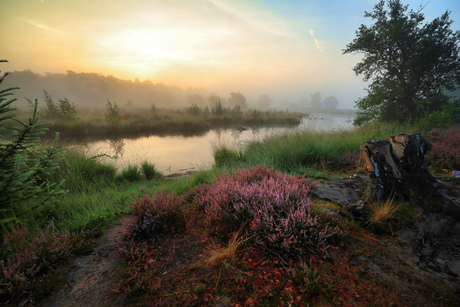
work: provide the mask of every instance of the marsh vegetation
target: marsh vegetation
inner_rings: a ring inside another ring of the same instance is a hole
[[[425,27],[419,25],[424,18],[419,12],[410,12],[397,0],[380,1],[366,16],[376,20],[373,27],[361,26],[357,39],[347,46],[346,53],[363,51],[367,54],[354,71],[375,78],[366,97],[357,102],[361,110],[355,123],[363,125],[352,130],[328,131],[297,131],[268,135],[236,148],[223,143],[213,147],[213,167],[173,179],[165,177],[155,164],[145,159],[121,169],[103,162],[106,153],[91,154],[79,147],[65,148],[58,139],[76,138],[155,134],[195,135],[216,128],[287,124],[298,125],[300,114],[252,110],[237,104],[227,109],[217,100],[210,108],[195,104],[173,111],[156,108],[121,110],[115,102],[108,100],[104,110],[82,110],[65,97],[56,101],[45,91],[45,106],[41,110],[37,101],[29,101],[30,111],[20,115],[14,107],[13,88],[0,89],[0,232],[2,236],[0,255],[0,303],[6,305],[34,305],[58,291],[70,275],[72,259],[92,250],[95,239],[121,216],[131,214],[115,252],[97,256],[121,259],[115,271],[98,279],[112,278],[98,293],[108,294],[104,299],[90,301],[108,305],[119,300],[131,305],[186,306],[244,305],[249,306],[335,305],[340,306],[459,305],[458,237],[453,229],[458,229],[458,182],[454,181],[448,195],[444,190],[434,199],[422,199],[418,202],[396,199],[373,201],[364,190],[352,206],[360,208],[358,214],[341,199],[334,201],[316,196],[315,189],[326,182],[339,182],[354,193],[362,188],[354,184],[366,176],[359,146],[367,141],[405,132],[419,133],[434,145],[426,156],[428,169],[439,178],[447,180],[451,170],[460,169],[459,99],[450,99],[445,91],[458,86],[459,46],[460,34],[451,32],[448,12]],[[448,238],[436,236],[438,228],[448,228]],[[373,48],[383,36],[386,48]],[[47,145],[42,139],[46,133],[55,140]],[[431,75],[432,68],[440,66],[439,74]],[[55,124],[39,122],[40,115]],[[62,305],[74,304],[70,295]],[[432,250],[441,246],[444,253]],[[431,42],[445,43],[441,48]],[[352,185],[346,181],[358,177]]]

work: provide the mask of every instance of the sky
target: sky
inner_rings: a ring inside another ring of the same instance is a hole
[[[155,83],[162,83],[187,88],[201,88],[216,93],[241,92],[250,99],[255,99],[262,94],[268,94],[274,99],[295,99],[318,91],[324,96],[337,96],[341,108],[352,108],[357,97],[363,97],[366,84],[351,69],[361,59],[360,55],[342,55],[343,49],[355,38],[355,32],[361,24],[370,24],[372,20],[363,17],[365,11],[371,11],[377,0],[296,0],[96,0],[0,0],[0,58],[10,61],[0,67],[1,71],[30,70],[38,73],[91,72],[114,76],[121,79],[151,80]],[[440,16],[447,10],[451,11],[452,30],[460,30],[460,0],[405,0],[415,10],[421,5],[425,6],[423,11],[428,21]]]

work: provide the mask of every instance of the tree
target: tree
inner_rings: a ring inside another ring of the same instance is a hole
[[[119,125],[121,121],[120,110],[116,103],[116,102],[111,103],[109,99],[107,100],[105,118],[106,123],[110,125],[115,126]]]
[[[194,105],[199,107],[203,107],[205,105],[205,101],[203,97],[199,94],[189,94],[187,97],[187,101],[188,105]]]
[[[66,98],[62,99],[59,99],[59,118],[66,120],[73,120],[77,119],[78,113],[75,104]]]
[[[46,90],[43,90],[44,94],[45,101],[46,105],[45,110],[45,114],[47,117],[54,118],[58,118],[59,116],[59,111],[58,107],[54,102],[51,97]]]
[[[231,92],[230,95],[230,97],[227,102],[228,106],[229,107],[233,107],[237,105],[241,107],[241,109],[247,109],[248,107],[247,99],[241,93],[237,92]]]
[[[16,109],[10,106],[16,99],[8,99],[16,88],[8,88],[0,90],[0,227],[12,221],[18,216],[44,205],[49,205],[56,201],[58,196],[64,192],[61,187],[63,181],[58,181],[59,164],[63,159],[62,150],[58,150],[56,145],[58,134],[53,145],[47,148],[40,148],[40,138],[45,132],[50,123],[38,124],[37,100],[35,100],[32,117],[25,123],[17,119],[15,114],[10,113]],[[5,73],[0,79],[0,85],[7,75]],[[1,63],[7,60],[0,60]]]
[[[441,109],[450,102],[444,91],[455,89],[460,83],[460,31],[453,32],[450,28],[453,21],[449,18],[450,12],[446,11],[443,15],[426,24],[421,23],[425,20],[421,6],[418,11],[408,10],[408,5],[403,5],[400,0],[381,0],[374,8],[372,12],[365,12],[364,16],[376,21],[372,26],[361,25],[356,32],[356,38],[343,50],[343,54],[352,53],[363,53],[364,57],[353,69],[355,73],[364,75],[364,81],[373,80],[367,89],[368,96],[357,100],[356,105],[359,110],[354,124],[359,125],[376,119],[388,122],[394,121],[401,122],[412,119],[418,119]]]
[[[321,94],[319,92],[315,92],[315,93],[311,95],[310,104],[310,108],[315,109],[320,109],[321,107]]]
[[[322,109],[326,109],[333,110],[337,109],[338,105],[338,101],[336,97],[334,96],[331,96],[327,97],[322,101],[321,106]]]
[[[272,101],[268,94],[262,94],[257,101],[257,104],[259,108],[264,109],[268,109]]]

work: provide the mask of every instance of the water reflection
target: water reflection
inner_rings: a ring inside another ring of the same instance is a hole
[[[145,161],[154,164],[158,170],[166,175],[190,169],[209,169],[214,162],[213,157],[213,147],[222,144],[232,147],[240,148],[245,145],[248,141],[259,140],[271,135],[299,130],[313,130],[318,131],[344,129],[351,128],[353,116],[339,116],[327,114],[313,114],[308,117],[303,118],[301,124],[294,128],[253,128],[242,131],[235,129],[221,129],[211,130],[202,135],[189,137],[181,136],[149,136],[136,138],[112,139],[91,142],[86,145],[99,153],[111,153],[118,158],[114,160],[107,159],[106,163],[115,163],[120,170],[130,165],[138,165]]]
[[[109,145],[113,152],[113,156],[116,158],[123,157],[124,151],[125,142],[123,139],[120,139],[116,140],[109,140]]]

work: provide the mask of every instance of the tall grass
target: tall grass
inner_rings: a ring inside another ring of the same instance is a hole
[[[91,156],[82,148],[76,147],[72,147],[65,152],[65,160],[61,168],[61,175],[65,180],[65,188],[72,192],[77,192],[84,191],[87,189],[91,189],[97,186],[104,187],[113,183],[116,176],[116,168],[114,165],[102,163],[99,159],[107,156],[102,154]]]
[[[301,131],[280,135],[273,135],[260,140],[253,141],[246,146],[241,153],[224,145],[214,148],[214,155],[216,166],[221,167],[243,163],[251,165],[257,165],[262,164],[268,167],[283,171],[291,172],[306,166],[320,166],[322,164],[340,160],[339,158],[351,152],[359,152],[360,145],[364,142],[362,136],[354,131],[325,132],[305,131]]]
[[[360,146],[369,140],[378,139],[384,139],[392,135],[416,131],[416,127],[409,123],[405,124],[375,123],[351,130],[331,131],[299,131],[278,135],[272,135],[260,140],[253,140],[240,150],[226,144],[220,144],[213,147],[215,165],[220,168],[237,167],[245,164],[253,166],[262,165],[282,171],[298,174],[302,171],[309,169],[340,168],[356,168],[362,164],[360,156]]]

